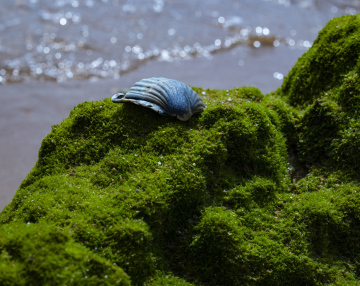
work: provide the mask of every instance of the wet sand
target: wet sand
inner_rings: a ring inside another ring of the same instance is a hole
[[[132,73],[127,74],[119,79],[104,79],[93,82],[71,80],[64,83],[50,82],[19,83],[0,86],[0,98],[2,103],[0,109],[0,211],[10,202],[21,182],[26,176],[37,161],[37,156],[42,140],[51,130],[51,126],[59,123],[68,116],[72,108],[79,103],[86,101],[95,101],[110,97],[120,89],[130,87],[139,79],[155,76],[163,76],[180,80],[190,85],[207,88],[230,89],[236,86],[254,86],[260,88],[264,94],[279,87],[282,82],[272,77],[272,62],[278,60],[278,56],[274,56],[271,49],[266,53],[260,53],[245,62],[244,66],[240,68],[227,53],[219,54],[211,60],[202,58],[196,58],[190,61],[184,61],[171,63],[163,62],[151,62]],[[286,73],[304,51],[284,49],[283,56],[292,60],[284,61],[281,72]],[[258,75],[249,78],[249,73]]]

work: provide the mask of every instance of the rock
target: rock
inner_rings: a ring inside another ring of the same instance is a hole
[[[70,284],[89,285],[85,279],[92,277],[94,284],[144,285],[295,285],[357,284],[360,271],[360,187],[358,181],[358,130],[359,123],[356,106],[349,104],[352,92],[356,91],[357,61],[359,56],[356,36],[359,16],[348,16],[332,20],[320,33],[312,48],[301,58],[286,78],[281,89],[265,96],[255,88],[245,87],[222,91],[194,88],[208,107],[200,114],[195,114],[186,122],[163,116],[143,107],[130,104],[112,104],[110,99],[79,104],[62,123],[53,127],[51,133],[43,139],[38,161],[21,185],[12,201],[0,215],[0,284],[30,284],[36,275],[43,284],[52,283],[55,276],[58,284]],[[290,154],[292,159],[292,167],[286,162]],[[87,276],[86,268],[96,270]]]

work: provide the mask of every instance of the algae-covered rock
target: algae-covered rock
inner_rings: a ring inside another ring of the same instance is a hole
[[[85,247],[74,241],[69,234],[50,224],[30,224],[13,223],[1,226],[0,247],[1,254],[0,259],[0,277],[1,285],[114,285],[131,285],[129,277],[120,267],[116,267],[107,260],[97,255]]]
[[[347,48],[357,31],[358,16],[348,16],[331,21],[320,34],[314,45],[297,63],[284,82],[282,89],[265,96],[256,88],[245,87],[222,91],[194,88],[208,106],[203,113],[194,115],[189,121],[184,122],[157,114],[151,110],[131,104],[114,104],[108,99],[97,102],[86,102],[76,106],[64,121],[54,127],[42,142],[37,163],[21,185],[12,201],[0,215],[0,285],[34,285],[37,280],[43,284],[80,285],[221,285],[358,285],[360,272],[360,188],[357,177],[360,123],[355,108],[349,108],[350,96],[356,89],[355,71],[357,64],[350,64],[350,57],[357,58],[356,47]],[[328,49],[324,41],[346,46]],[[322,60],[332,57],[332,61],[321,64]],[[337,71],[335,65],[345,62]],[[351,78],[345,75],[352,71]]]
[[[305,110],[298,125],[298,132],[299,140],[298,149],[301,161],[309,166],[314,164],[318,165],[326,163],[330,169],[341,169],[351,173],[353,177],[359,178],[360,163],[358,159],[357,126],[359,121],[360,99],[360,82],[358,78],[360,71],[360,15],[345,16],[331,20],[319,34],[313,45],[297,62],[286,77],[281,88],[277,93],[284,95],[289,103],[294,106]]]
[[[227,92],[196,89],[208,103],[206,111],[186,122],[162,116],[152,111],[132,104],[114,105],[108,98],[101,102],[83,103],[74,108],[69,117],[59,125],[53,126],[53,130],[43,141],[39,153],[39,159],[34,168],[23,182],[12,202],[1,214],[1,221],[4,226],[16,223],[20,225],[48,225],[71,237],[71,241],[127,274],[134,285],[153,283],[161,285],[159,277],[172,277],[171,271],[191,282],[197,279],[196,275],[187,276],[188,268],[196,269],[185,261],[190,257],[187,253],[203,209],[212,205],[223,204],[230,191],[254,180],[266,183],[261,189],[254,188],[253,199],[261,199],[263,205],[273,201],[277,191],[285,187],[287,167],[285,139],[279,129],[282,121],[275,111],[271,111],[260,102],[264,96],[256,88],[238,88]],[[189,283],[174,276],[171,283]],[[159,270],[169,274],[157,274]],[[64,275],[64,281],[69,278]]]
[[[285,78],[281,90],[288,97],[291,104],[297,106],[303,106],[310,103],[315,99],[325,96],[335,99],[344,107],[350,111],[357,112],[359,106],[358,87],[359,85],[357,79],[359,68],[360,40],[359,36],[360,30],[360,15],[337,17],[330,21],[320,32],[312,47],[300,58]]]

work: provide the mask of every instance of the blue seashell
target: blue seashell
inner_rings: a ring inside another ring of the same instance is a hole
[[[143,79],[135,84],[125,95],[122,93],[115,94],[111,99],[114,103],[120,103],[129,102],[149,108],[159,113],[159,114],[172,116],[184,121],[188,120],[195,112],[202,112],[205,108],[205,106],[198,94],[187,85],[174,79],[158,78],[153,77],[148,79]]]

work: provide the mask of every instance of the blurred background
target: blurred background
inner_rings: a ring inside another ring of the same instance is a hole
[[[129,88],[140,79],[155,76],[160,76],[177,79],[189,85],[206,88],[229,89],[240,86],[254,86],[267,93],[279,87],[284,77],[297,60],[312,44],[318,33],[331,18],[347,14],[357,14],[360,10],[360,0],[59,0],[1,0],[0,9],[0,211],[10,202],[21,182],[35,164],[42,138],[51,131],[51,125],[60,123],[75,105],[84,101],[94,101],[110,97],[119,90]]]

